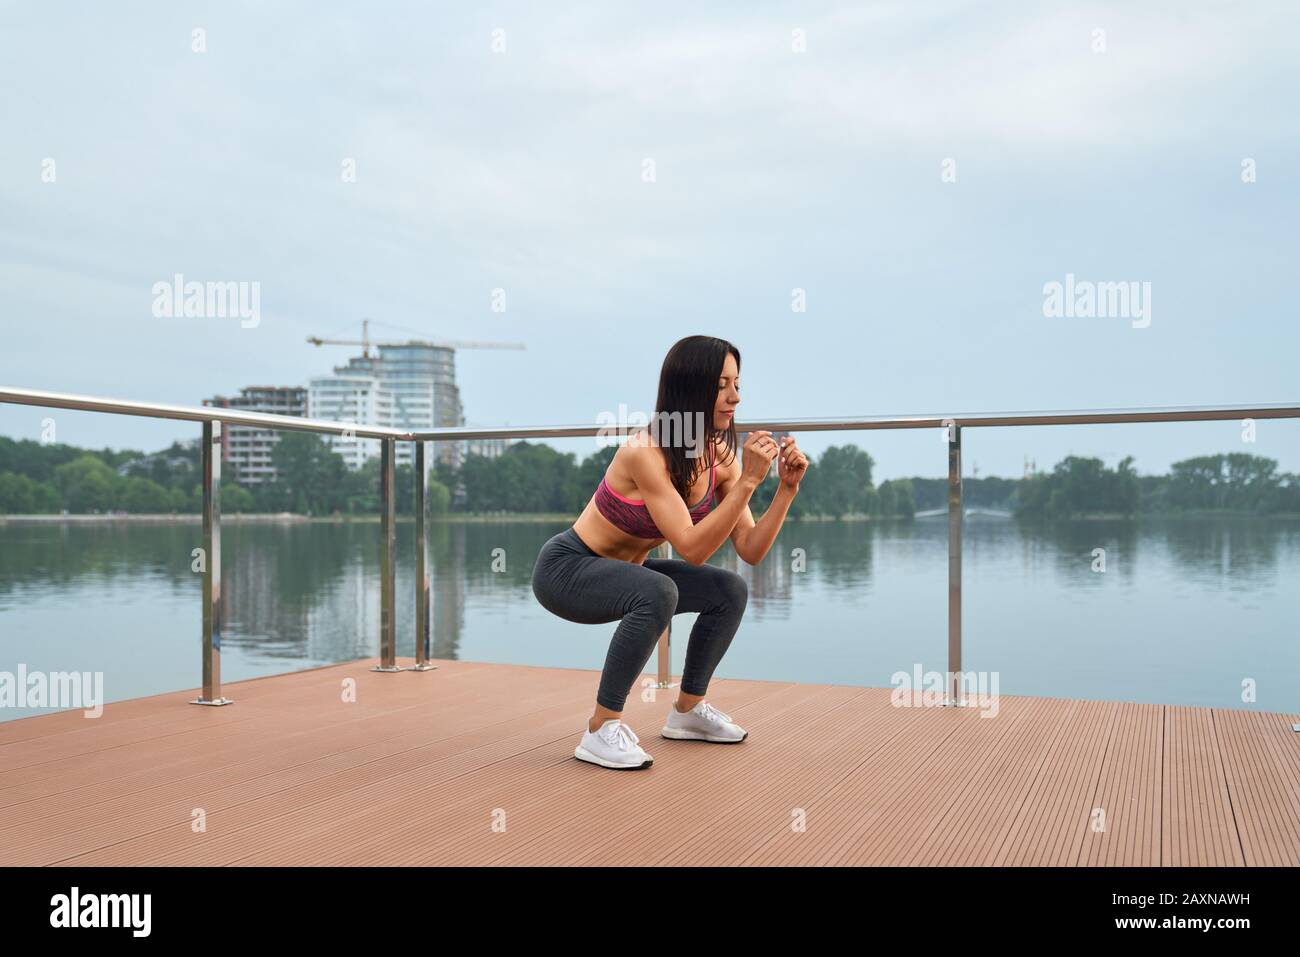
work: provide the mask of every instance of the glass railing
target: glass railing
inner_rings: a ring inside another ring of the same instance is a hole
[[[202,694],[195,704],[222,705],[232,703],[222,695],[220,660],[223,606],[221,590],[220,453],[226,426],[246,426],[374,439],[380,441],[380,551],[379,662],[375,671],[434,670],[430,660],[430,580],[426,567],[426,445],[430,442],[482,439],[535,439],[624,435],[639,429],[639,424],[508,427],[458,427],[416,431],[219,408],[178,406],[0,387],[0,403],[16,404],[197,422],[202,429],[201,464],[203,475],[203,615],[201,641]],[[1300,403],[1281,404],[1076,411],[887,416],[832,419],[791,419],[736,422],[737,433],[764,430],[773,432],[944,429],[948,462],[948,667],[944,704],[963,706],[962,655],[962,530],[965,513],[962,496],[962,433],[971,428],[1300,418]],[[411,442],[416,476],[414,495],[416,664],[402,669],[396,663],[396,603],[395,468],[398,442]],[[671,656],[668,631],[659,644],[658,677],[660,687],[668,687]]]

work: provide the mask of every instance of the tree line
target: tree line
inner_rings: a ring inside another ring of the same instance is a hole
[[[176,443],[158,453],[98,451],[0,437],[0,514],[114,513],[171,514],[196,513],[202,509],[202,476],[198,443]],[[379,510],[379,462],[376,458],[355,471],[316,434],[288,432],[276,445],[271,458],[278,472],[276,481],[241,486],[224,474],[220,486],[223,513],[373,514]],[[413,470],[407,465],[395,469],[397,511],[410,513],[414,488]],[[426,495],[432,510],[446,510],[449,493],[432,480]]]
[[[1129,456],[1111,470],[1099,459],[1068,455],[1049,472],[1021,479],[963,478],[963,499],[966,505],[1008,509],[1023,518],[1048,519],[1087,515],[1219,511],[1265,514],[1300,513],[1300,476],[1278,472],[1275,460],[1236,453],[1202,456],[1174,463],[1168,475],[1138,475]],[[202,490],[198,443],[177,443],[157,453],[83,449],[0,437],[0,514],[191,513],[201,510]],[[617,449],[611,445],[579,460],[546,444],[518,441],[494,458],[469,454],[458,470],[438,461],[429,477],[426,499],[429,513],[549,513],[575,515],[586,505]],[[295,513],[315,516],[373,514],[379,510],[379,461],[373,458],[361,469],[351,471],[320,435],[288,431],[272,451],[277,480],[243,487],[224,476],[221,488],[223,513]],[[873,482],[874,459],[860,447],[851,444],[830,447],[812,462],[790,511],[791,518],[864,516],[902,518],[947,504],[947,479],[923,477]],[[396,470],[396,508],[404,514],[411,511],[415,479],[411,467],[399,466]],[[775,469],[754,494],[750,507],[760,515],[776,493]]]
[[[1175,514],[1212,511],[1258,514],[1300,514],[1300,475],[1278,472],[1276,460],[1245,453],[1225,453],[1195,457],[1174,463],[1167,475],[1139,475],[1133,467],[1133,456],[1122,459],[1113,470],[1105,467],[1101,459],[1070,456],[1057,463],[1051,472],[1030,477],[1019,484],[1013,505],[1017,515],[1030,518],[1058,518],[1096,514],[1129,515],[1141,513]]]

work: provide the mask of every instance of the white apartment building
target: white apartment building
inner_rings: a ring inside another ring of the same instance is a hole
[[[455,380],[454,349],[414,341],[403,344],[378,346],[379,356],[356,356],[329,375],[310,379],[307,390],[308,417],[420,431],[438,427],[456,427],[464,424],[463,410]],[[331,447],[343,457],[349,468],[359,468],[368,459],[380,455],[380,440],[325,436]],[[434,443],[425,454],[429,466],[438,460],[458,468],[464,459],[464,441]],[[413,464],[413,443],[398,442],[396,464]]]

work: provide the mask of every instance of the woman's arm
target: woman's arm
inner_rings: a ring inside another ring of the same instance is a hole
[[[659,449],[653,446],[646,446],[637,450],[629,464],[629,469],[650,513],[661,533],[683,559],[694,565],[702,565],[725,541],[742,514],[749,514],[748,501],[770,465],[771,458],[762,461],[762,476],[757,465],[739,475],[723,502],[696,525],[692,523],[689,509],[672,484]],[[765,454],[756,448],[754,454],[757,460]],[[756,434],[752,437],[756,443],[762,434]],[[773,445],[771,457],[777,454]]]
[[[779,483],[773,500],[761,518],[756,523],[748,506],[749,496],[746,496],[746,505],[731,534],[731,540],[739,557],[751,565],[757,565],[768,553],[798,491],[798,485],[806,471],[807,460],[791,436],[783,439],[783,445],[778,462]],[[719,493],[726,496],[730,491],[729,485],[725,489],[720,487]]]

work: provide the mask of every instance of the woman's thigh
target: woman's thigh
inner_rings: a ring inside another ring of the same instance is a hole
[[[664,593],[675,589],[672,580],[652,569],[622,560],[565,551],[551,556],[541,556],[533,578],[533,590],[540,603],[551,612],[569,621],[588,624],[606,623],[622,619],[640,603],[649,599],[659,601],[669,597]]]
[[[675,559],[647,558],[644,563],[646,567],[657,573],[671,577],[678,589],[677,613],[703,612],[727,602],[742,603],[747,599],[748,587],[743,577],[736,573],[720,567],[708,564],[694,565],[683,560]]]

